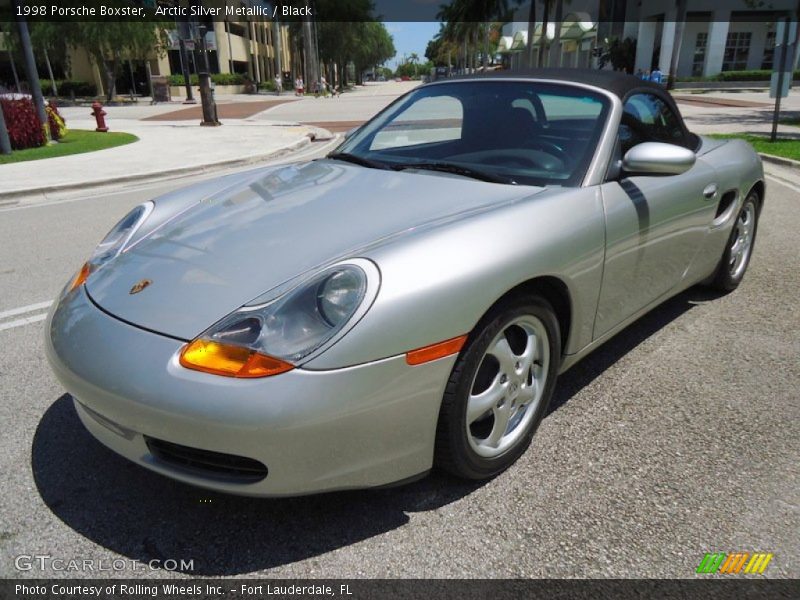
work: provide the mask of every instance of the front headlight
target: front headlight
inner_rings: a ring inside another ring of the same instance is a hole
[[[299,362],[327,348],[348,331],[371,306],[379,286],[379,273],[375,264],[363,259],[353,259],[326,269],[270,302],[245,306],[225,317],[185,347],[181,353],[180,362],[184,367],[220,375],[236,377],[263,377],[291,370]]]
[[[133,236],[150,215],[154,207],[154,203],[150,201],[139,205],[133,209],[115,225],[97,246],[86,263],[82,267],[78,273],[65,290],[65,294],[80,286],[88,279],[89,275],[124,251]]]

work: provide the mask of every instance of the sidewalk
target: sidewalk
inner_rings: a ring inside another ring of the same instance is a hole
[[[689,129],[697,134],[722,133],[768,134],[771,130],[775,99],[769,98],[768,92],[714,92],[692,95],[676,89],[673,94]],[[800,118],[800,90],[792,89],[788,97],[781,100],[781,119]],[[800,138],[800,127],[779,124],[779,136],[786,138]],[[746,106],[731,106],[731,104],[742,104]]]
[[[12,203],[21,198],[110,185],[139,180],[153,181],[178,175],[262,162],[299,149],[311,142],[312,138],[323,139],[332,137],[331,131],[316,122],[365,121],[410,87],[393,83],[364,86],[335,98],[296,98],[289,92],[278,96],[265,94],[225,96],[217,98],[221,127],[200,127],[198,117],[199,105],[189,106],[176,102],[153,105],[142,102],[133,105],[105,107],[107,123],[111,131],[129,132],[140,138],[138,142],[103,151],[42,160],[0,165],[0,204]],[[95,130],[96,124],[87,106],[61,108],[69,128]],[[343,129],[333,126],[334,132]]]
[[[255,163],[298,149],[311,142],[311,136],[320,133],[309,126],[277,124],[269,121],[255,123],[246,119],[225,121],[221,127],[200,127],[197,121],[165,121],[151,122],[135,119],[136,114],[124,115],[125,107],[109,107],[107,121],[111,131],[124,131],[140,137],[138,142],[103,151],[43,160],[8,164],[0,167],[0,202],[23,196],[107,185],[140,179],[153,179],[207,169]],[[97,126],[84,107],[62,109],[69,128],[93,130]]]

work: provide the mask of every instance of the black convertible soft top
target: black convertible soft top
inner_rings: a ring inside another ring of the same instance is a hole
[[[546,79],[569,82],[581,83],[604,89],[623,99],[631,92],[635,90],[656,92],[661,96],[667,95],[663,86],[622,72],[606,70],[569,68],[540,68],[536,69],[504,70],[463,76],[459,76],[439,81],[492,78]]]
[[[700,139],[689,131],[680,112],[671,94],[667,92],[663,85],[641,79],[623,72],[606,70],[571,68],[538,68],[529,69],[493,71],[438,80],[433,85],[440,82],[477,80],[486,79],[521,79],[562,81],[566,83],[579,83],[603,89],[618,97],[623,103],[632,93],[650,93],[662,99],[671,109],[678,118],[686,140],[685,145],[696,151],[700,144]]]

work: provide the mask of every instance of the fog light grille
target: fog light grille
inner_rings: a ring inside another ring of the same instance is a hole
[[[145,436],[145,441],[152,455],[157,459],[172,466],[190,471],[194,474],[217,479],[225,479],[233,482],[244,483],[253,483],[264,479],[268,473],[267,467],[260,462],[250,458],[193,448]]]

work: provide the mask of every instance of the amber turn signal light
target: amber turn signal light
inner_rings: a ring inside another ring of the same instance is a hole
[[[466,334],[461,336],[417,349],[410,351],[406,353],[406,362],[410,365],[418,365],[442,358],[459,352],[468,338]]]
[[[70,286],[69,290],[70,292],[84,284],[88,277],[92,273],[92,268],[90,262],[86,262],[81,268],[75,277]]]
[[[267,356],[243,347],[224,344],[208,340],[197,339],[185,346],[180,355],[180,364],[186,368],[222,376],[241,378],[253,378],[266,377],[279,374],[294,369],[293,365],[273,357]]]

